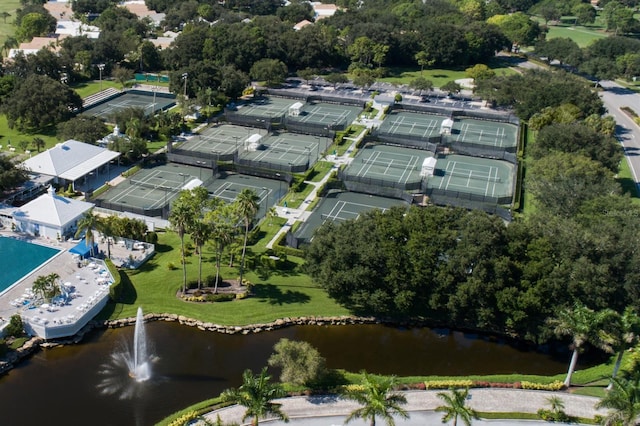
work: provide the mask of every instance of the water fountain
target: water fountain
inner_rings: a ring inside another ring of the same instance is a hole
[[[104,395],[120,394],[120,399],[130,399],[141,395],[144,389],[143,384],[152,378],[152,373],[151,364],[158,359],[149,353],[147,336],[146,335],[142,308],[138,307],[137,313],[132,347],[127,343],[121,344],[120,348],[112,353],[110,362],[102,365],[102,369],[99,373],[104,376],[98,387]]]

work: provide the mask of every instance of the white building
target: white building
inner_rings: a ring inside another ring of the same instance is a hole
[[[106,179],[109,175],[110,162],[119,157],[120,153],[93,145],[74,140],[68,140],[23,162],[24,168],[30,172],[53,177],[55,183],[65,187],[70,183],[75,191],[77,184],[82,190],[87,178],[95,179],[98,183],[103,175]]]
[[[58,20],[56,27],[55,34],[61,35],[74,36],[86,36],[92,39],[98,39],[100,34],[100,29],[97,27],[85,24],[79,21],[63,20]]]
[[[55,239],[68,236],[72,236],[76,231],[78,222],[85,213],[95,206],[91,203],[70,199],[56,195],[53,188],[50,186],[48,192],[32,201],[13,211],[13,219],[17,231],[26,233],[51,239]]]

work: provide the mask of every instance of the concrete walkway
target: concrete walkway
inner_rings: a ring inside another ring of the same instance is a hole
[[[289,231],[296,221],[306,221],[311,214],[307,209],[316,198],[318,189],[322,187],[331,177],[331,173],[327,173],[319,182],[304,181],[305,184],[311,185],[315,188],[304,199],[299,208],[292,208],[281,206],[276,206],[277,217],[288,219],[286,223],[267,244],[266,248],[271,248],[281,236]],[[334,163],[334,170],[341,166],[349,164],[353,159],[350,155],[354,150],[358,143],[366,135],[366,128],[359,135],[354,138],[344,138],[352,142],[349,147],[342,156],[329,155],[325,160]]]
[[[564,403],[566,413],[571,416],[592,418],[596,415],[605,415],[607,410],[596,410],[594,406],[598,402],[598,398],[576,395],[564,392],[529,391],[525,390],[480,388],[470,390],[468,405],[477,411],[486,412],[513,413],[535,413],[542,408],[549,409],[548,398],[553,397],[559,397]],[[356,403],[344,400],[335,396],[286,397],[275,401],[282,404],[282,409],[291,419],[300,418],[311,418],[331,416],[341,417],[340,426],[348,414],[360,406]],[[436,407],[443,405],[442,400],[436,395],[443,390],[433,390],[429,391],[407,391],[403,392],[407,399],[407,403],[403,408],[410,412],[422,412],[435,410]],[[204,416],[208,420],[214,423],[219,415],[224,424],[235,423],[244,425],[242,418],[246,409],[237,405],[210,412]]]

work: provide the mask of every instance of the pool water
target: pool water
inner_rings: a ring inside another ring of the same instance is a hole
[[[4,237],[0,237],[0,294],[2,293],[22,278],[59,253],[60,250],[11,238]]]

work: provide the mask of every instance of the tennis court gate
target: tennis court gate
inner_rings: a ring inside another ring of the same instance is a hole
[[[269,117],[247,114],[242,114],[225,108],[224,116],[229,123],[246,127],[263,128],[270,132],[272,125],[277,126],[283,125],[284,114],[277,117]]]
[[[448,206],[459,207],[471,210],[481,210],[491,214],[495,214],[504,220],[509,222],[513,219],[510,210],[498,204],[507,204],[511,202],[511,197],[493,198],[495,197],[485,197],[473,194],[454,191],[445,191],[434,188],[427,190],[426,196],[428,195],[431,203],[441,206]],[[498,203],[494,200],[509,200],[505,203]],[[485,201],[480,200],[485,198]]]

